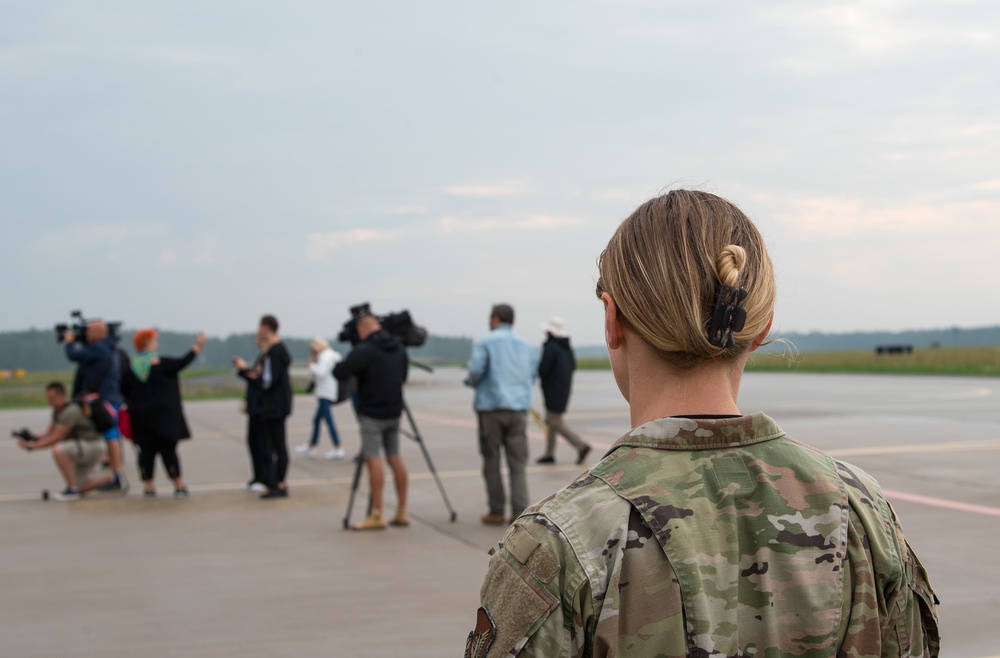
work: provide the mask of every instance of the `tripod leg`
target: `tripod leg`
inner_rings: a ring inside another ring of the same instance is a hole
[[[348,505],[345,516],[343,520],[343,528],[347,530],[350,526],[350,519],[356,493],[358,489],[364,460],[360,452],[355,458],[355,468]]]
[[[403,408],[406,415],[412,431],[411,437],[418,443],[420,447],[426,462],[434,478],[450,516],[450,520],[453,524],[457,519],[457,515],[451,505],[442,483],[424,443],[408,406],[404,401]]]

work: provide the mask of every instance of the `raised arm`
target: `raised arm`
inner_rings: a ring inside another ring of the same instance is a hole
[[[204,333],[199,333],[194,344],[187,354],[180,358],[161,357],[160,362],[162,371],[168,375],[174,375],[191,364],[200,353],[207,339]]]

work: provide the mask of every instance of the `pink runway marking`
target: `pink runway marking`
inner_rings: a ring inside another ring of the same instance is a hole
[[[420,413],[418,414],[413,414],[415,419],[446,425],[473,429],[477,429],[477,421],[451,418]]]
[[[884,495],[891,499],[895,499],[938,507],[981,514],[996,516],[1000,516],[1000,508],[997,508],[942,499],[907,493],[890,490],[883,490]]]
[[[468,420],[437,416],[420,413],[421,414],[414,414],[415,419],[449,426],[465,428],[472,430],[477,430],[478,426],[478,421],[474,419]],[[539,431],[527,429],[527,437],[534,439],[545,439],[545,435]]]
[[[936,498],[891,490],[883,490],[884,495],[888,498],[949,509],[994,516],[1000,516],[1000,508],[991,507]],[[477,422],[473,419],[458,419],[425,414],[413,414],[417,419],[439,424],[467,428],[473,430],[477,428]],[[598,451],[605,451],[611,446],[591,441],[592,447]],[[529,437],[536,439],[544,439],[544,434],[530,430],[528,432]]]

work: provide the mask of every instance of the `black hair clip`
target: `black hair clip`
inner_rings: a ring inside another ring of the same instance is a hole
[[[738,288],[724,284],[719,286],[717,293],[711,321],[708,330],[708,339],[711,344],[719,348],[729,349],[735,346],[734,333],[741,331],[744,327],[746,319],[746,310],[742,307],[742,303],[748,295],[748,291],[742,287]]]

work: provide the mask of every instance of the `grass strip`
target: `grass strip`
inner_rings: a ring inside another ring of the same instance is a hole
[[[0,409],[35,408],[46,406],[44,389],[47,384],[54,381],[62,382],[67,388],[72,388],[73,370],[28,372],[23,378],[14,378],[0,379]],[[231,369],[217,368],[187,369],[181,373],[181,387],[183,401],[190,401],[241,398],[245,392],[245,385],[242,380],[235,377]],[[302,394],[306,392],[307,379],[293,376],[293,393]]]
[[[751,355],[746,370],[752,372],[787,372],[933,375],[1000,376],[1000,346],[981,346],[977,347],[955,347],[917,348],[910,354],[878,355],[872,350],[840,351],[796,353],[791,350],[785,353],[755,353]],[[578,368],[582,370],[610,370],[610,359],[597,357],[578,359]]]

